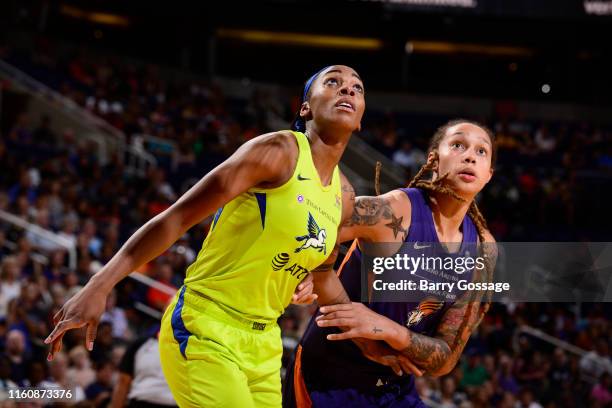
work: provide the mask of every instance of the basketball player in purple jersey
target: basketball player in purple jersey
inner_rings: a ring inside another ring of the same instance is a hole
[[[430,142],[428,161],[405,189],[398,189],[377,197],[357,197],[352,218],[341,230],[340,242],[356,238],[339,271],[341,281],[353,303],[322,307],[310,323],[297,349],[294,365],[289,369],[285,386],[284,407],[425,407],[414,388],[414,375],[398,376],[385,366],[366,359],[355,345],[346,339],[364,338],[378,340],[390,345],[415,375],[441,376],[449,373],[455,366],[471,333],[487,311],[489,304],[480,297],[449,302],[424,293],[420,301],[358,303],[361,298],[361,243],[395,243],[394,252],[407,243],[416,249],[425,247],[427,243],[461,243],[447,245],[448,253],[459,256],[478,253],[478,243],[489,243],[481,247],[488,261],[484,270],[478,273],[489,279],[496,259],[495,240],[489,232],[474,199],[492,177],[495,158],[494,136],[488,129],[477,123],[465,120],[454,120],[439,128]],[[473,269],[462,277],[474,280],[476,273]],[[424,177],[428,172],[432,173],[431,181]]]

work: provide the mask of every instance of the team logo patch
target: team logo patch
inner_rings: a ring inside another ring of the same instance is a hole
[[[434,298],[427,298],[420,302],[416,309],[411,311],[408,316],[408,320],[406,324],[409,327],[417,324],[424,318],[439,310],[444,306],[444,302],[438,300]]]
[[[289,258],[289,254],[285,253],[279,253],[273,258],[271,263],[272,267],[273,270],[277,271],[284,267],[288,262],[290,257]]]
[[[325,229],[321,229],[316,222],[314,218],[309,211],[308,223],[307,224],[308,234],[296,237],[296,241],[303,242],[302,245],[295,250],[296,253],[309,248],[313,248],[317,250],[326,254],[326,246],[325,241],[326,237],[326,233]]]

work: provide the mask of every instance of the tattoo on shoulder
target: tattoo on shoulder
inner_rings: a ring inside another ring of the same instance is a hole
[[[407,231],[402,225],[403,221],[403,216],[397,217],[394,213],[390,203],[388,199],[381,197],[364,197],[356,197],[353,213],[350,219],[345,222],[344,226],[349,226],[360,225],[371,226],[386,221],[384,225],[392,230],[395,240],[400,236],[401,240],[405,238]]]
[[[374,225],[383,220],[390,220],[392,215],[392,210],[388,200],[380,197],[357,197],[355,201],[354,211],[350,219],[346,220],[346,226],[359,225]]]
[[[389,223],[385,224],[385,226],[393,230],[394,238],[397,238],[398,234],[398,233],[402,233],[402,239],[405,238],[406,232],[406,228],[405,230],[402,226],[403,216],[397,217],[392,213],[391,214],[392,221]]]

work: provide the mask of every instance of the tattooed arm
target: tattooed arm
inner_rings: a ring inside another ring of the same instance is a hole
[[[472,332],[480,322],[483,292],[467,293],[466,298],[458,300],[444,315],[438,327],[436,335],[432,337],[415,333],[398,323],[376,313],[360,303],[326,306],[320,309],[323,314],[317,318],[317,324],[322,327],[329,326],[343,326],[343,333],[329,335],[328,340],[341,340],[359,338],[365,338],[385,341],[394,349],[399,351],[403,357],[431,376],[439,376],[447,374],[454,368]],[[481,281],[489,281],[485,271],[494,267],[497,255],[495,241],[488,231],[485,235],[487,245],[484,246],[486,268],[475,274],[474,279]]]
[[[389,344],[396,349],[401,350],[403,355],[407,357],[431,376],[439,376],[447,374],[454,368],[471,334],[478,325],[482,317],[481,312],[481,303],[488,300],[482,298],[486,295],[482,292],[468,293],[469,297],[460,300],[451,306],[442,318],[435,337],[429,337],[414,333],[406,328],[402,328],[403,333]],[[497,258],[497,249],[494,238],[487,230],[485,234],[485,243],[482,247],[484,252],[486,268],[479,270],[475,269],[475,279],[481,282],[490,280],[487,271],[493,271]]]
[[[410,201],[403,192],[396,190],[377,197],[364,196],[355,198],[355,193],[352,186],[345,176],[341,174],[342,190],[342,221],[338,236],[337,243],[358,238],[363,241],[390,242],[402,242],[409,227],[411,210]],[[312,271],[314,280],[315,290],[320,305],[344,303],[349,303],[350,301],[333,270],[339,252],[338,243],[329,258],[321,265]]]
[[[339,252],[339,247],[337,243],[330,256],[323,264],[311,271],[313,276],[314,290],[317,294],[319,305],[341,305],[351,304],[350,300],[333,268]],[[416,375],[422,375],[421,371],[411,363],[407,361],[401,362],[398,357],[398,352],[382,341],[378,341],[362,338],[356,338],[352,340],[367,358],[380,364],[390,367],[396,374],[400,375],[404,372],[410,372]],[[343,205],[341,231],[343,226],[348,224],[355,213],[355,193],[350,183],[342,174],[342,199]],[[386,213],[390,208],[387,203],[383,202],[380,214]],[[341,330],[349,330],[344,327],[340,327]],[[357,222],[350,225],[358,226]],[[359,227],[353,230],[358,231]],[[340,230],[338,236],[340,239]]]
[[[395,190],[376,197],[368,196],[355,197],[353,211],[343,224],[338,241],[342,242],[358,238],[363,241],[380,242],[403,242],[409,227],[411,215],[411,206],[410,201],[404,193],[399,190]]]

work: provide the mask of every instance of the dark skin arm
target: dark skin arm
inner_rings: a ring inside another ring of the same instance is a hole
[[[313,277],[314,291],[318,296],[318,301],[319,305],[350,303],[350,299],[346,293],[341,283],[333,269],[339,253],[339,240],[337,240],[335,246],[327,260],[316,268],[311,271]],[[355,195],[354,189],[346,177],[341,172],[342,204],[342,217],[341,226],[349,218],[353,210]]]
[[[90,279],[86,286],[70,299],[54,317],[55,328],[44,343],[52,344],[48,359],[52,359],[55,353],[61,350],[62,337],[67,330],[87,326],[86,347],[92,350],[99,319],[104,311],[107,296],[111,289],[130,273],[161,254],[190,228],[212,214],[215,210],[251,188],[272,188],[281,185],[291,177],[297,159],[298,151],[297,143],[290,132],[275,132],[255,138],[241,146],[232,156],[205,176],[170,207],[149,221],[137,231],[132,236],[106,265]]]

